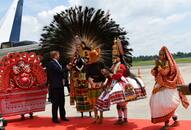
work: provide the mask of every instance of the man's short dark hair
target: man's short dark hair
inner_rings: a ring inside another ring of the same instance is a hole
[[[50,56],[51,58],[55,58],[56,55],[59,54],[59,51],[54,51],[56,50],[50,52]]]

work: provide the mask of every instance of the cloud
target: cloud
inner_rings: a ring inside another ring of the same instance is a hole
[[[42,30],[45,25],[49,25],[49,24],[53,19],[53,15],[62,11],[66,9],[66,7],[62,5],[56,7],[51,10],[44,11],[40,12],[35,16],[23,16],[22,24],[21,35],[21,40],[25,40],[30,39],[30,40],[39,41],[40,37],[42,33]]]
[[[38,41],[39,36],[40,34],[39,29],[40,31],[40,26],[39,22],[37,18],[33,16],[23,16],[21,30],[21,40],[26,40],[30,39],[33,40]]]
[[[191,20],[191,1],[189,0],[138,0],[95,0],[97,1],[89,0],[68,0],[68,7],[77,5],[81,5],[86,6],[93,7],[97,9],[101,9],[110,12],[112,18],[123,27],[127,30],[130,41],[130,45],[134,50],[133,54],[136,56],[139,55],[149,55],[158,53],[161,46],[165,45],[174,52],[181,51],[190,51],[189,48],[191,48],[190,39],[189,40],[190,35],[191,25],[189,24]],[[41,31],[43,26],[49,24],[52,19],[53,14],[62,10],[65,10],[67,7],[63,5],[54,8],[50,10],[45,10],[38,13],[33,18],[29,17],[24,18],[30,20],[23,22],[27,25],[37,25],[37,29],[30,28],[37,32],[32,35],[36,35],[35,40],[40,38]],[[23,26],[23,33],[28,31],[30,27]],[[28,38],[26,34],[22,37]],[[28,37],[30,40],[32,36],[28,35]]]
[[[67,8],[65,6],[61,5],[62,6],[58,6],[51,10],[45,11],[43,11],[37,14],[37,17],[40,22],[41,20],[41,24],[43,25],[46,25],[50,23],[53,19],[53,15],[57,13],[61,13],[60,12],[65,10]]]
[[[150,21],[149,20],[149,24],[156,24],[165,25],[172,24],[177,22],[181,22],[182,21],[188,17],[190,17],[191,16],[191,12],[188,12],[180,14],[175,14],[168,16],[164,18],[160,17],[154,18]]]

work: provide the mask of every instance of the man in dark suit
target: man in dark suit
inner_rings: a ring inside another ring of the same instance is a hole
[[[66,121],[70,121],[66,118],[66,114],[64,106],[65,106],[64,90],[64,86],[66,77],[64,70],[58,61],[60,59],[60,55],[58,51],[51,51],[50,54],[51,60],[48,65],[47,67],[48,81],[50,88],[49,87],[50,94],[50,98],[52,105],[52,121],[55,123],[60,123],[59,119],[58,121],[58,117],[57,112],[58,114],[58,109],[59,107],[59,111],[61,120]]]

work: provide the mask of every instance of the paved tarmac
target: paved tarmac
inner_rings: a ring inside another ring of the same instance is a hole
[[[153,66],[145,66],[141,67],[141,72],[143,80],[146,86],[147,93],[148,95],[146,99],[142,99],[137,101],[135,101],[128,103],[128,118],[135,119],[150,119],[150,114],[149,101],[151,93],[154,83],[154,79],[152,75],[151,76],[150,71]],[[191,81],[191,63],[188,63],[184,64],[180,64],[180,70],[184,79],[186,84],[190,83]],[[179,114],[179,119],[184,120],[191,120],[191,106],[187,109],[184,109],[181,104],[180,105],[177,110],[178,116]],[[68,96],[65,97],[66,101],[66,106],[65,106],[68,118],[69,117],[80,117],[81,115],[81,113],[77,112],[75,108],[75,106],[70,106],[69,101],[69,96]],[[51,104],[47,102],[46,109],[46,111],[42,112],[35,113],[34,115],[43,116],[50,116],[51,118]],[[104,116],[107,117],[117,117],[116,107],[114,104],[111,108],[111,110],[107,112],[104,112]],[[136,75],[139,67],[133,67],[132,70]],[[68,93],[66,86],[65,89],[65,94],[67,95]],[[191,103],[191,96],[188,96],[188,98],[191,105]],[[89,113],[84,113],[84,116],[89,116]]]

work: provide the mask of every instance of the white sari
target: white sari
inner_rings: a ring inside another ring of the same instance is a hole
[[[151,95],[150,102],[151,114],[152,122],[155,123],[167,121],[170,117],[172,117],[175,111],[180,103],[180,100],[179,95],[177,89],[172,89],[166,88],[156,93]],[[159,85],[157,84],[153,87],[159,87]]]

